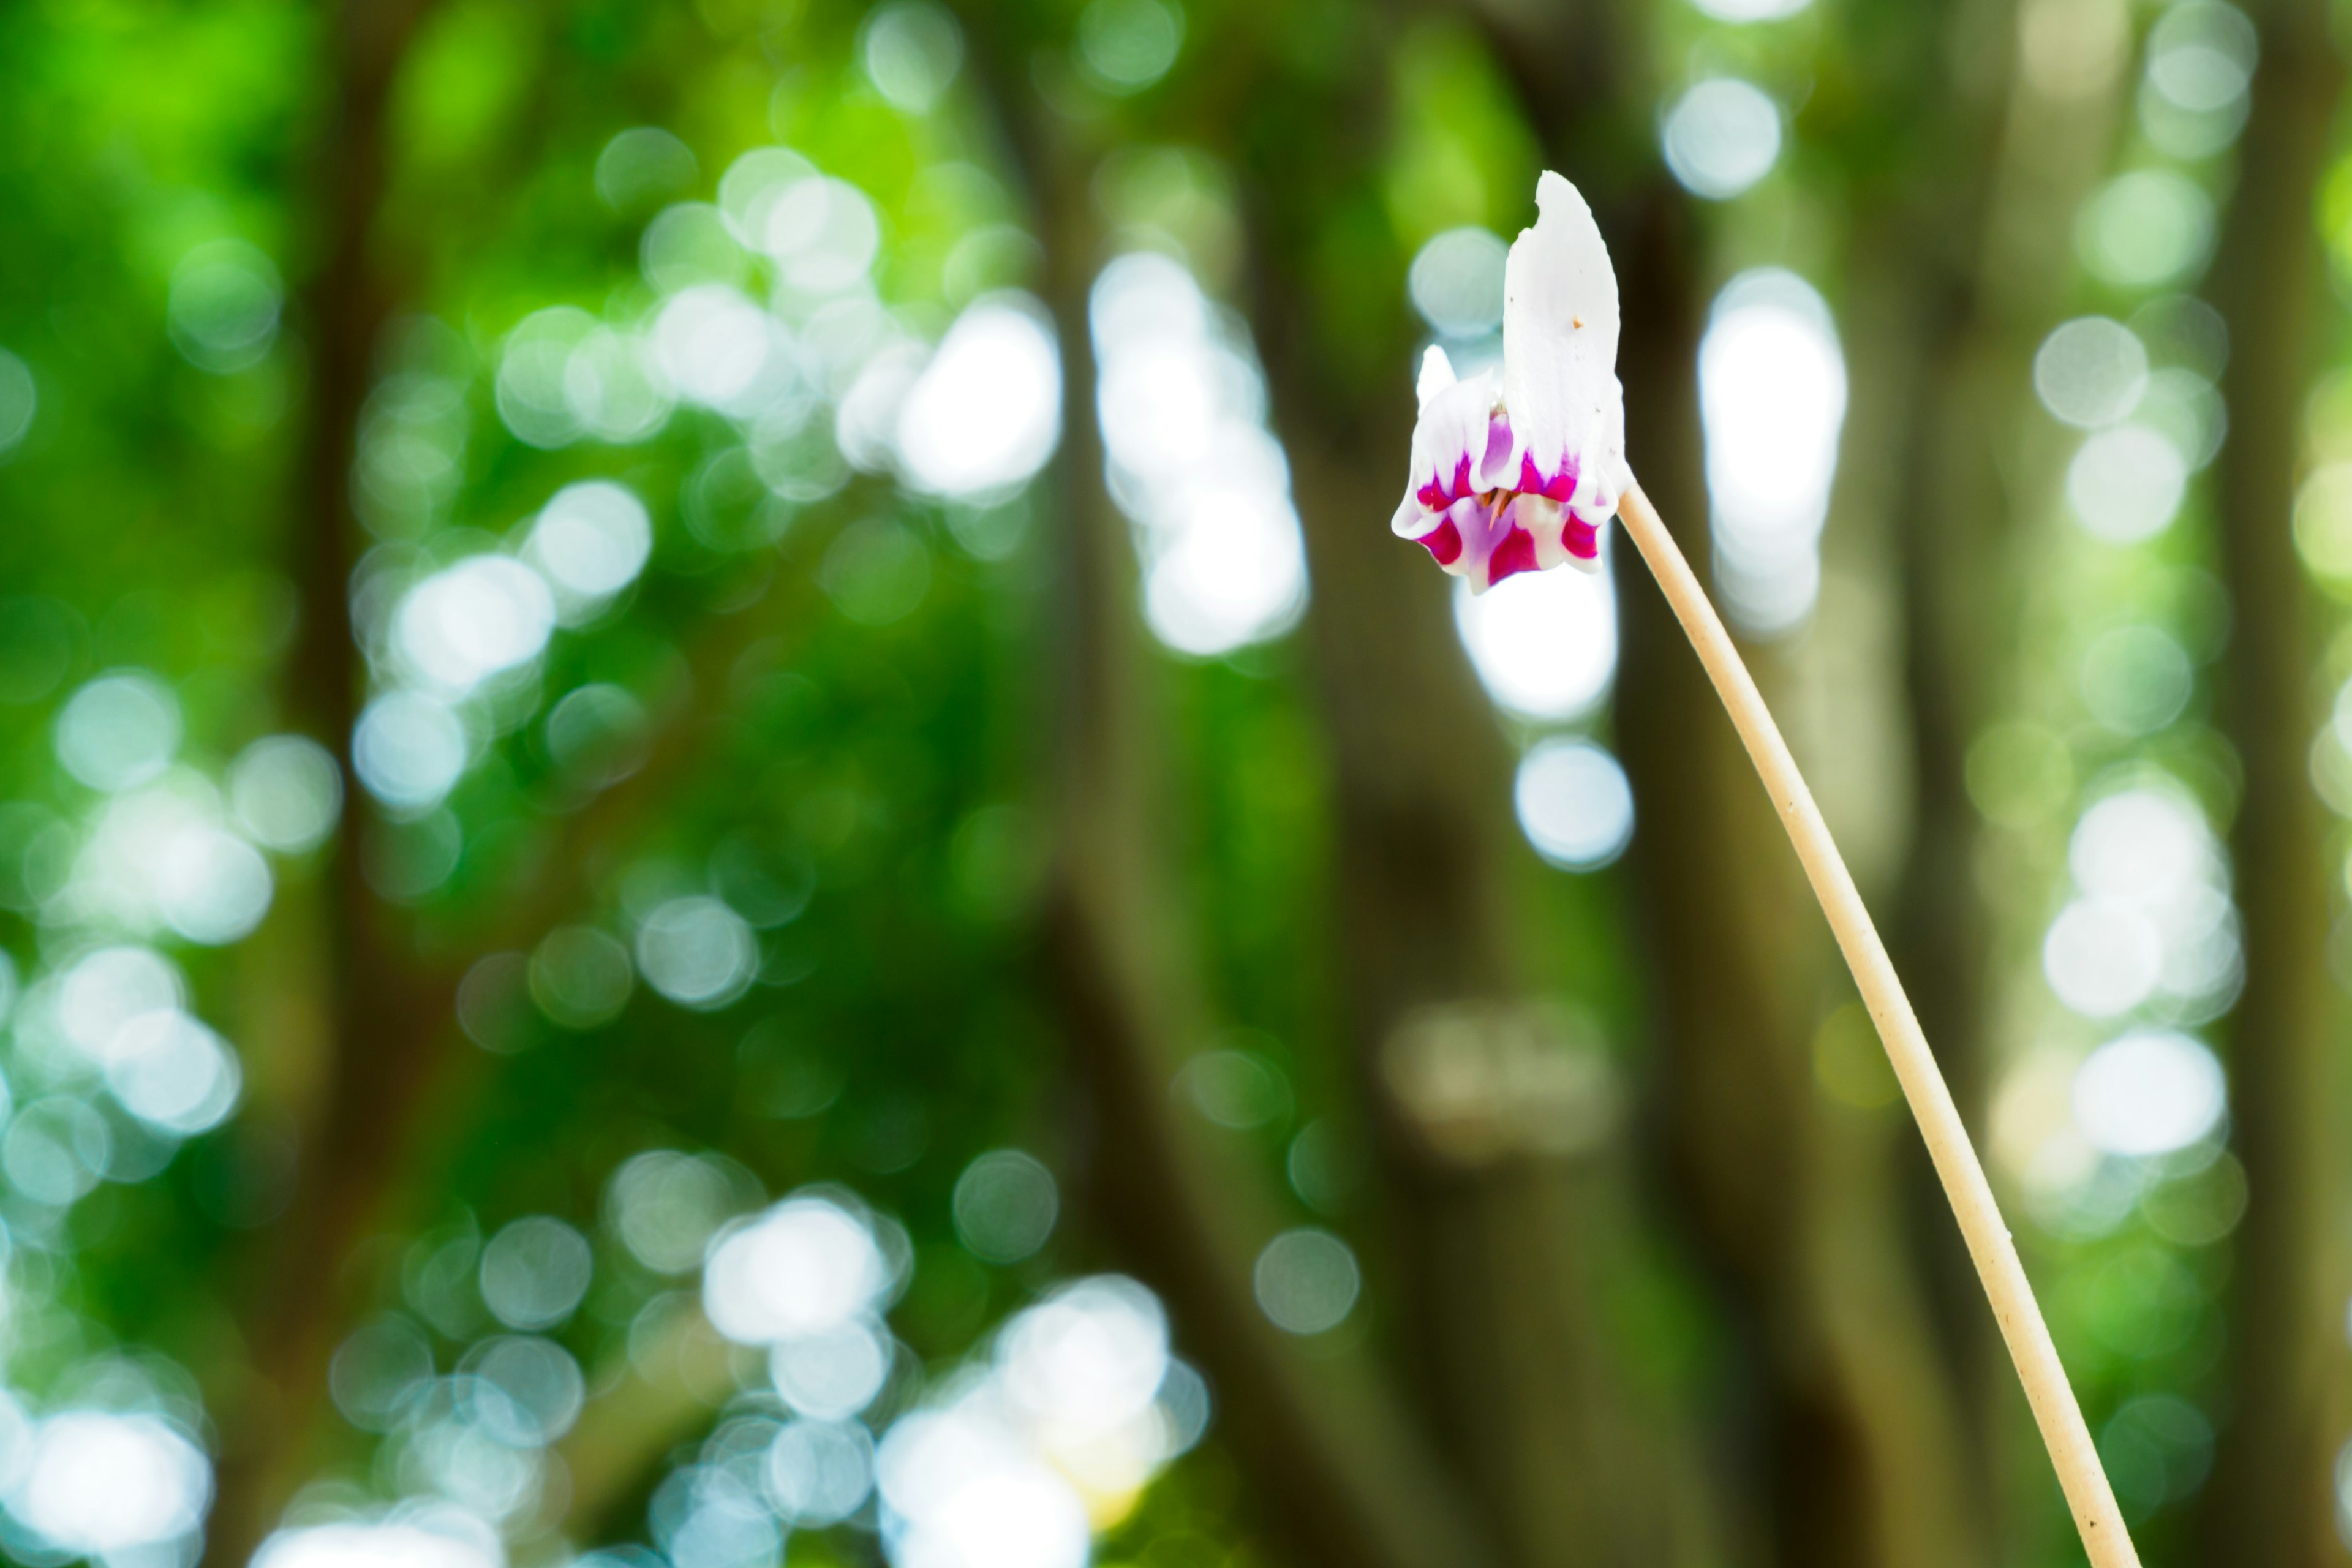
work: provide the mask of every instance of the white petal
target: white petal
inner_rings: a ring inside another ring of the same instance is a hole
[[[1547,479],[1571,465],[1579,475],[1570,505],[1589,521],[1605,521],[1632,479],[1624,459],[1622,394],[1614,369],[1620,332],[1619,294],[1610,257],[1589,206],[1569,180],[1547,171],[1538,184],[1538,222],[1521,233],[1509,253],[1506,272],[1504,401],[1514,436],[1507,483],[1517,484],[1522,458]]]
[[[1457,379],[1449,359],[1440,345],[1433,344],[1426,350],[1420,371],[1417,384],[1418,405],[1425,407],[1435,395],[1454,384]]]

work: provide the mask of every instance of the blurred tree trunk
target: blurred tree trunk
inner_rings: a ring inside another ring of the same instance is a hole
[[[1513,758],[1454,632],[1451,584],[1419,551],[1388,534],[1411,446],[1412,334],[1401,284],[1379,315],[1340,328],[1315,282],[1324,226],[1370,222],[1388,122],[1384,94],[1396,37],[1379,26],[1336,43],[1317,80],[1263,79],[1254,92],[1276,109],[1245,137],[1253,326],[1267,372],[1274,424],[1289,454],[1314,589],[1307,625],[1336,792],[1332,909],[1349,1030],[1388,1215],[1386,1261],[1403,1320],[1391,1337],[1457,1479],[1480,1504],[1515,1568],[1715,1561],[1714,1514],[1668,1402],[1632,1375],[1617,1331],[1600,1320],[1602,1284],[1627,1247],[1627,1170],[1613,1113],[1617,1094],[1605,1055],[1540,1002],[1543,969],[1515,918],[1534,859],[1517,833],[1511,794]]]
[[[2126,16],[2112,0],[1978,0],[1942,6],[1879,61],[1868,110],[1845,134],[1874,146],[1902,135],[1907,154],[1883,181],[1864,183],[1848,260],[1847,342],[1853,393],[1832,530],[1853,513],[1882,510],[1898,556],[1906,702],[1916,792],[1910,853],[1890,901],[1889,934],[1907,988],[1957,1100],[1980,1142],[1993,1067],[1986,1000],[1994,980],[1994,914],[1986,892],[1984,830],[1964,779],[1968,748],[2015,689],[2023,602],[2046,546],[2036,529],[2054,484],[2063,443],[2035,406],[2031,366],[2036,348],[2059,319],[2074,269],[2071,216],[2106,169],[2128,43]],[[2004,1496],[2012,1442],[2033,1475],[2046,1470],[2013,1374],[1924,1151],[1906,1140],[1907,1208],[1922,1228],[1930,1301],[1966,1397],[1971,1503],[1991,1503],[1987,1536],[2007,1546],[2046,1505]]]
[[[2344,1562],[2332,1468],[2342,1433],[2347,1228],[2341,1017],[2325,964],[2328,877],[2307,760],[2315,717],[2310,600],[2289,531],[2301,450],[2303,405],[2326,316],[2323,260],[2312,220],[2344,78],[2323,0],[2282,0],[2253,7],[2262,43],[2235,192],[2211,283],[2212,297],[2230,326],[2231,355],[2222,381],[2231,424],[2216,469],[2221,565],[2235,609],[2223,686],[2225,728],[2242,763],[2244,784],[2232,840],[2245,967],[2245,985],[2231,1026],[2230,1080],[2236,1147],[2247,1171],[2250,1202],[2237,1237],[2230,1310],[2230,1387],[2203,1521],[2212,1561],[2290,1568]]]
[[[342,1238],[389,1158],[387,1096],[396,1093],[418,1007],[360,870],[366,811],[347,799],[320,908],[289,907],[278,920],[320,920],[320,940],[285,944],[288,989],[319,994],[290,1005],[302,1037],[287,1040],[283,1055],[320,1054],[327,1059],[272,1064],[289,1080],[296,1189],[292,1212],[257,1237],[241,1316],[255,1380],[235,1405],[241,1418],[226,1431],[205,1546],[210,1562],[241,1564],[265,1536],[301,1473],[344,1287]],[[310,353],[311,378],[304,449],[295,469],[290,564],[302,605],[286,704],[294,721],[339,756],[347,794],[357,795],[349,750],[363,676],[349,612],[350,574],[363,544],[351,499],[352,464],[375,352],[395,301],[382,282],[371,248],[386,180],[388,106],[402,60],[433,0],[348,1],[325,19],[326,132],[310,178],[322,254],[296,312]],[[238,1128],[241,1141],[281,1136],[277,1128],[261,1123]]]
[[[1959,1400],[1912,1260],[1895,1175],[1907,1139],[1899,1113],[1830,1104],[1814,1087],[1814,1038],[1843,981],[1778,823],[1699,668],[1639,563],[1627,552],[1619,575],[1623,642],[1616,724],[1637,797],[1636,880],[1649,933],[1663,1058],[1654,1116],[1699,1250],[1728,1288],[1758,1380],[1749,1443],[1765,1470],[1739,1510],[1780,1563],[1969,1564],[1984,1556]],[[1646,14],[1629,6],[1566,19],[1501,14],[1493,23],[1553,157],[1595,193],[1625,292],[1624,375],[1634,468],[1698,563],[1709,555],[1695,370],[1706,287],[1690,205],[1656,168],[1649,126],[1658,86],[1644,68]],[[1844,710],[1812,726],[1814,762],[1853,729]],[[1787,687],[1786,656],[1764,649],[1755,658],[1766,685]],[[1583,61],[1577,79],[1557,80],[1534,61]],[[1619,149],[1618,167],[1586,168],[1602,148]],[[1833,686],[1831,701],[1850,706],[1866,695]]]
[[[1168,868],[1159,738],[1165,731],[1147,637],[1135,601],[1137,569],[1127,522],[1109,500],[1097,415],[1088,298],[1105,241],[1091,200],[1086,133],[1042,104],[1027,80],[1028,47],[1015,21],[976,6],[966,10],[982,69],[1036,210],[1064,374],[1064,432],[1055,463],[1055,612],[1047,679],[1056,700],[1051,768],[1056,861],[1043,921],[1044,959],[1090,1121],[1077,1157],[1087,1197],[1109,1249],[1169,1301],[1180,1345],[1204,1364],[1220,1404],[1220,1431],[1253,1475],[1253,1495],[1300,1562],[1345,1568],[1484,1567],[1496,1562],[1488,1539],[1367,1351],[1313,1353],[1276,1329],[1257,1305],[1251,1280],[1255,1257],[1282,1224],[1264,1172],[1182,1113],[1171,1089],[1178,1071],[1208,1035],[1210,1019]]]

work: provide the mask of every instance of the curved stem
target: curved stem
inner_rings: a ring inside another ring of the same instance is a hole
[[[2138,1562],[2080,1409],[1961,1117],[1865,906],[1784,740],[1727,631],[1665,525],[1637,485],[1621,501],[1620,515],[1697,654],[1768,790],[1882,1039],[1992,1307],[2094,1568],[2138,1568]]]

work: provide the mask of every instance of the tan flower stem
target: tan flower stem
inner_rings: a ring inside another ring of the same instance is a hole
[[[1740,656],[1688,563],[1643,490],[1628,489],[1618,511],[1702,662],[1770,796],[1878,1031],[1983,1285],[2094,1568],[2138,1568],[2138,1559],[2022,1265],[1958,1110],[1884,945],[1801,773]]]

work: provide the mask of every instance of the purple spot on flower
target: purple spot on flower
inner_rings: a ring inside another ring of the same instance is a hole
[[[1514,526],[1496,546],[1489,559],[1487,577],[1489,587],[1517,574],[1538,570],[1534,537],[1524,528]]]
[[[1506,415],[1497,414],[1490,416],[1486,450],[1480,464],[1480,472],[1492,472],[1507,461],[1513,441],[1513,433]]]
[[[1578,518],[1571,513],[1564,518],[1563,542],[1568,553],[1581,560],[1596,560],[1598,555],[1598,531],[1595,526]]]
[[[1547,477],[1540,473],[1528,454],[1523,454],[1521,473],[1517,489],[1521,493],[1538,494],[1564,504],[1570,500],[1575,489],[1578,476],[1575,465],[1565,462],[1559,473]]]
[[[1459,558],[1463,548],[1461,535],[1450,517],[1440,521],[1436,528],[1420,539],[1440,566],[1449,566]]]

